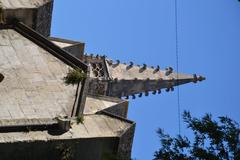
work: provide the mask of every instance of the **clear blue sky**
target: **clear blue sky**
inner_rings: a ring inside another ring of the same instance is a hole
[[[211,113],[215,118],[219,116],[226,115],[240,122],[240,54],[240,3],[236,0],[178,0],[179,32],[179,71],[192,74],[194,73],[201,74],[207,77],[207,80],[201,83],[193,84],[188,84],[180,87],[180,101],[182,110],[189,110],[193,116],[200,117],[207,113]],[[163,68],[170,66],[176,69],[175,46],[174,0],[88,0],[62,1],[56,0],[54,9],[52,31],[53,36],[82,41],[86,43],[86,53],[104,54],[113,59],[119,59],[123,62],[127,62],[132,61],[139,64],[145,63],[151,65],[159,65]],[[158,149],[159,143],[156,131],[158,127],[162,128],[168,133],[172,135],[178,134],[177,96],[176,91],[168,93],[164,92],[160,95],[152,95],[148,97],[137,98],[136,100],[130,100],[129,118],[137,122],[132,157],[141,160],[148,160],[153,158],[154,151]],[[189,134],[185,127],[182,125],[182,134]]]

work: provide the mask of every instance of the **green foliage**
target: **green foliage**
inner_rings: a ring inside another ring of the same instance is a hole
[[[160,138],[161,148],[155,152],[154,156],[154,160],[240,160],[240,129],[238,124],[234,121],[227,117],[219,117],[219,122],[212,120],[212,116],[210,114],[206,114],[202,119],[193,118],[190,113],[185,111],[183,115],[184,122],[186,123],[188,128],[190,128],[193,132],[194,138],[192,143],[187,137],[179,135],[176,137],[171,137],[167,134],[165,134],[161,128],[157,132]]]
[[[67,145],[62,143],[61,143],[57,145],[56,148],[59,153],[60,159],[61,160],[71,160],[73,157],[73,151],[72,146]]]
[[[63,78],[64,82],[68,85],[72,84],[71,85],[77,84],[82,81],[86,78],[86,73],[84,73],[84,71],[80,69],[69,69],[68,73],[67,73],[66,77]]]
[[[83,125],[84,120],[84,116],[82,115],[83,116],[78,116],[76,119],[77,124],[82,123]]]

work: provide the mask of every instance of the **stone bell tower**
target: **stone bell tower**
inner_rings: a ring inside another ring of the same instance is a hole
[[[90,54],[84,53],[84,43],[50,36],[52,14],[53,4],[53,0],[0,0],[0,160],[11,160],[15,159],[22,160],[30,159],[39,160],[57,160],[61,159],[86,160],[103,160],[112,157],[116,159],[130,159],[135,128],[135,122],[128,119],[127,115],[128,109],[129,97],[135,98],[151,94],[160,94],[163,90],[167,91],[173,91],[175,86],[182,85],[188,83],[201,81],[206,78],[192,74],[183,74],[174,72],[173,68],[169,67],[163,68],[159,66],[154,67],[150,67],[146,64],[138,65],[131,62],[128,64],[122,63],[118,60],[114,61],[104,55]],[[75,85],[66,85],[63,80],[70,70],[79,70],[83,71],[86,77]]]

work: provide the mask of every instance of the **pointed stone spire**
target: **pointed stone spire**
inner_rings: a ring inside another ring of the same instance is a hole
[[[130,69],[126,69],[127,65],[119,63],[118,66],[110,66],[108,70],[109,70],[109,74],[114,78],[118,78],[119,80],[117,83],[113,82],[114,83],[109,83],[109,93],[108,91],[109,96],[116,96],[121,94],[122,95],[127,96],[135,94],[144,93],[145,93],[146,97],[150,91],[154,94],[159,93],[161,93],[161,89],[166,89],[166,91],[174,91],[174,86],[176,86],[192,82],[197,83],[195,82],[205,80],[205,78],[201,76],[183,74],[175,73],[173,70],[173,68],[169,67],[164,70],[160,70],[160,65],[155,68],[151,67],[147,67],[146,63],[142,66],[134,65],[136,66],[132,65]]]
[[[99,94],[100,93],[108,96],[119,97],[124,97],[129,98],[130,95],[134,99],[137,93],[139,98],[143,95],[148,96],[150,92],[154,94],[158,93],[159,94],[161,93],[161,89],[165,89],[167,91],[174,91],[174,86],[176,86],[192,82],[197,83],[195,82],[201,81],[206,79],[201,76],[176,73],[174,72],[173,68],[169,67],[164,70],[160,70],[160,66],[154,67],[149,67],[145,64],[141,65],[134,65],[133,61],[129,63],[131,64],[122,63],[118,60],[114,64],[112,60],[105,59],[100,61],[102,62],[101,69],[105,76],[102,76],[105,78],[92,77],[92,84],[89,92],[94,94],[95,93]],[[95,60],[91,63],[91,66],[96,66],[92,63],[100,63]],[[97,68],[92,68],[91,72],[95,72]],[[89,75],[94,75],[93,73]]]

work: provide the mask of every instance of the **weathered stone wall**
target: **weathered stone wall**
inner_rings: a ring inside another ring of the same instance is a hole
[[[27,26],[32,27],[34,22],[33,23],[33,19],[35,19],[34,15],[35,15],[36,12],[37,11],[31,8],[26,8],[28,9],[4,9],[3,11],[4,19],[7,23],[11,23],[13,20],[17,19],[17,20],[22,22],[27,25]]]
[[[53,1],[50,1],[50,2],[43,4],[42,5],[35,8],[7,8],[2,10],[3,12],[3,18],[7,23],[11,23],[13,20],[17,20],[22,22],[26,25],[35,30],[39,33],[46,37],[50,36],[51,25],[53,6]]]
[[[115,115],[125,118],[127,118],[128,108],[128,101],[125,101],[120,103],[116,105],[115,105],[112,107],[106,109],[104,110]]]
[[[51,25],[52,15],[53,6],[53,2],[54,1],[50,2],[38,8],[36,12],[35,22],[33,28],[34,29],[39,33],[47,37],[50,36]]]
[[[79,45],[71,45],[73,46],[63,48],[64,50],[68,52],[72,55],[81,60],[83,55],[84,49],[84,44],[82,43],[77,44]]]
[[[45,141],[26,142],[20,142],[4,144],[0,144],[0,159],[3,160],[101,160],[105,153],[113,154],[117,151],[117,146],[115,138],[94,138],[90,139],[86,138],[87,139],[74,139],[62,141],[50,141],[44,142]]]
[[[107,93],[108,85],[108,81],[101,81],[95,78],[90,78],[89,85],[88,94],[93,95],[106,95]]]
[[[118,151],[118,156],[124,160],[130,160],[131,156],[132,146],[134,136],[135,128],[136,124],[135,123],[130,127],[132,128],[130,128],[120,137]]]

